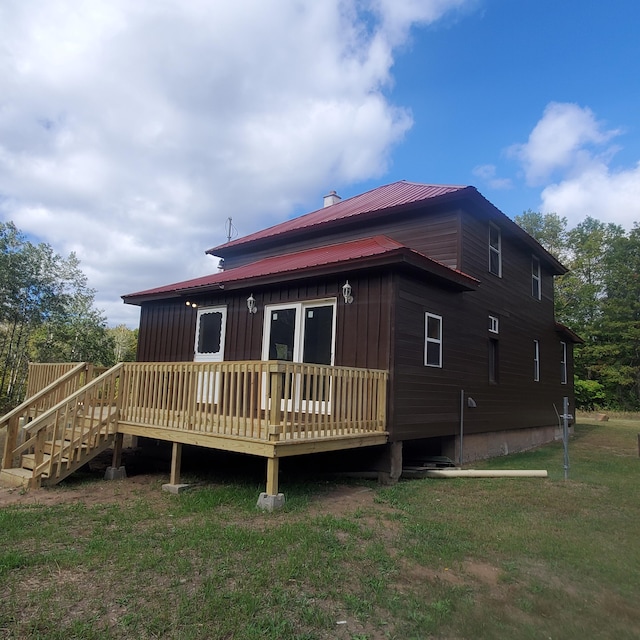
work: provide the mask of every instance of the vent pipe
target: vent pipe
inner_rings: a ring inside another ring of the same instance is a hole
[[[323,204],[324,208],[331,206],[341,201],[341,197],[337,194],[335,190],[331,190],[330,193],[324,196],[324,202]]]

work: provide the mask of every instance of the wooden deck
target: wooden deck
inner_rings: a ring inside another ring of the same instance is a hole
[[[119,465],[119,449],[123,433],[174,442],[171,483],[179,482],[180,445],[188,444],[261,456],[267,459],[267,495],[277,494],[278,458],[288,456],[382,444],[387,441],[386,422],[387,371],[380,371],[274,361],[245,361],[216,363],[122,363],[93,379],[93,372],[85,365],[39,365],[33,370],[44,387],[30,386],[33,395],[18,408],[0,420],[0,426],[8,426],[2,471],[25,468],[25,460],[33,471],[30,486],[58,481],[105,447],[105,442],[114,445],[114,466]]]

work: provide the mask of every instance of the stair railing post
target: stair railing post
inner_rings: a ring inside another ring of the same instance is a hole
[[[12,468],[14,464],[14,457],[13,452],[17,446],[20,415],[16,415],[9,419],[7,426],[7,430],[3,455],[2,468],[6,469],[8,468]]]

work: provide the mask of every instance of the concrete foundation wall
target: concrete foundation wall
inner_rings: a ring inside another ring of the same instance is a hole
[[[465,435],[463,437],[463,463],[469,463],[478,460],[511,454],[532,449],[547,443],[562,439],[562,429],[557,425],[541,427]],[[447,456],[456,462],[460,461],[460,436],[446,440],[442,445],[442,455]],[[569,430],[573,433],[573,427]]]

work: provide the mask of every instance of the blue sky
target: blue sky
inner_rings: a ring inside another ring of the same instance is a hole
[[[203,251],[224,241],[228,216],[242,235],[321,206],[322,195],[335,188],[343,198],[400,179],[429,183],[472,184],[510,217],[529,209],[556,212],[575,226],[588,215],[629,228],[640,219],[640,139],[638,83],[640,4],[630,1],[558,0],[271,0],[4,0],[0,5],[0,220],[12,220],[34,240],[48,242],[61,255],[75,250],[110,324],[137,325],[138,309],[122,305],[120,295],[216,271],[217,262]]]

